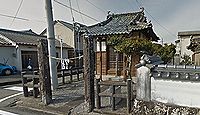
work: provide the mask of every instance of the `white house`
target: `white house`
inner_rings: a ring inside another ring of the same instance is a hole
[[[56,39],[62,39],[63,42],[67,44],[71,47],[73,48],[76,53],[77,56],[80,51],[81,56],[82,55],[83,49],[83,41],[79,35],[79,30],[83,27],[85,27],[85,25],[79,23],[75,23],[73,24],[63,21],[59,20],[55,20],[57,21],[54,21],[54,25],[55,35]],[[45,31],[42,31],[40,35],[47,35],[46,29],[43,30]]]
[[[195,59],[194,52],[192,52],[192,51],[188,49],[189,44],[190,46],[191,40],[191,39],[196,38],[200,38],[200,31],[185,31],[181,32],[178,32],[178,40],[176,40],[176,47],[177,45],[176,50],[176,56],[177,60],[180,60],[179,62],[175,62],[179,64],[181,60],[181,58],[182,57],[185,55],[189,55],[191,59],[191,61],[193,61],[194,63]]]
[[[41,39],[46,39],[46,37],[44,36],[38,35],[30,30],[26,31],[17,31],[2,29],[0,29],[0,63],[4,63],[16,66],[19,71],[25,70],[27,68],[28,60],[31,59],[32,61],[33,69],[38,69],[38,59],[37,48],[38,40]],[[63,58],[68,58],[70,54],[70,52],[73,48],[68,45],[64,43],[63,44]],[[59,57],[60,57],[60,41],[58,40],[55,41],[56,47],[56,56]]]

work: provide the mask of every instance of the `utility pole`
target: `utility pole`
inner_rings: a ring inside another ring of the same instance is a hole
[[[58,86],[57,70],[56,65],[56,60],[51,57],[56,57],[55,39],[54,28],[53,16],[52,9],[52,4],[51,0],[45,0],[46,8],[47,24],[47,35],[48,43],[49,59],[50,74],[51,80],[51,86],[52,90],[55,90]]]

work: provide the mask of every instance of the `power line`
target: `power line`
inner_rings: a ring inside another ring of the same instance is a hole
[[[176,37],[176,35],[172,33],[165,27],[158,22],[146,9],[144,9],[147,13],[148,14],[149,14],[152,19],[155,20],[158,25],[168,32],[171,36]],[[137,0],[135,1],[141,6],[143,5]]]
[[[39,20],[35,20],[34,18],[34,20],[26,18],[21,17],[17,17],[5,14],[1,14],[0,12],[0,16],[8,18],[12,18],[13,20],[13,18],[24,21],[33,21],[47,23],[45,21]]]
[[[160,38],[161,38],[161,42],[164,42],[163,41],[163,37],[158,33],[157,33]],[[131,4],[131,0],[128,0],[129,4]],[[138,8],[140,8],[140,7],[137,3]],[[164,43],[162,43],[162,44],[163,44]]]
[[[76,1],[79,12],[81,12],[79,5],[77,0]],[[83,19],[83,17],[81,13],[80,16],[83,23],[85,23]]]
[[[97,6],[93,3],[88,0],[85,0],[96,8],[103,12],[105,14],[107,14],[107,12],[103,9]]]
[[[21,0],[20,4],[18,8],[12,21],[9,27],[13,26],[12,25],[15,20],[15,19],[18,14],[23,2],[23,0]]]
[[[71,0],[69,0],[70,8],[70,10],[72,18],[73,24],[75,22],[73,14],[72,5]]]
[[[98,22],[100,21],[84,13],[77,10],[73,8],[72,9],[72,10],[83,15],[84,16]],[[71,8],[69,6],[62,3],[56,0],[53,1],[67,8]]]
[[[13,16],[4,14],[0,14],[0,16],[10,18],[14,19],[13,18],[20,20],[27,21],[31,21],[29,19],[20,17]]]

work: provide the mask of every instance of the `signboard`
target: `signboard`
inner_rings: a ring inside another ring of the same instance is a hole
[[[69,61],[69,59],[65,59],[61,60],[61,69],[68,69]]]

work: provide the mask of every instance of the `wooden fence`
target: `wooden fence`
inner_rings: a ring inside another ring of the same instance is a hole
[[[70,77],[70,82],[74,81],[73,80],[73,75],[76,75],[78,82],[80,79],[80,78],[79,74],[83,73],[83,67],[72,67],[74,68],[66,69],[62,69],[58,70],[58,75],[57,73],[58,78],[62,77],[62,83],[65,84],[65,79],[66,77]]]
[[[40,93],[39,90],[40,86],[39,85],[39,78],[38,71],[23,71],[25,72],[21,72],[22,80],[23,90],[25,98],[26,97],[33,95],[34,98],[37,98]],[[78,81],[79,79],[80,81],[80,76],[79,74],[83,73],[83,68],[81,67],[73,67],[75,68],[67,69],[58,70],[58,75],[57,73],[58,78],[62,77],[62,83],[65,84],[65,79],[66,77],[70,77],[70,82],[74,81],[73,80],[73,78],[74,76],[72,75],[76,75]],[[29,88],[33,88],[33,94],[30,95],[30,93],[28,89]]]
[[[100,79],[96,79],[96,108],[99,109],[101,108],[101,97],[110,97],[111,99],[111,106],[112,110],[115,110],[116,102],[115,104],[115,99],[118,98],[125,98],[127,101],[127,113],[130,113],[130,111],[132,107],[132,106],[131,102],[134,96],[133,91],[133,86],[134,84],[131,79],[127,79],[127,82],[119,81],[100,81]],[[123,87],[121,86],[127,87],[127,93],[125,94],[120,94],[122,93],[118,94],[116,92],[116,87],[118,86]],[[109,86],[111,88],[111,92],[101,92],[101,86]]]
[[[24,97],[27,97],[33,95],[34,98],[37,98],[39,94],[39,74],[38,76],[37,71],[26,71],[21,73],[22,77],[22,83],[23,87]],[[33,92],[32,93],[34,94],[30,94],[28,88],[33,88]],[[32,84],[29,84],[30,81],[32,81]]]

